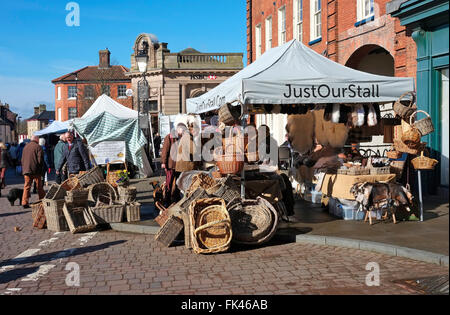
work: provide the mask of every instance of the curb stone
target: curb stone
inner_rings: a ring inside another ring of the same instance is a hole
[[[411,248],[403,247],[382,243],[359,240],[338,237],[302,234],[291,238],[297,243],[302,243],[332,246],[364,250],[366,251],[379,253],[391,256],[407,258],[419,261],[436,264],[442,266],[449,267],[449,256]],[[150,226],[136,225],[124,223],[110,223],[112,229],[121,232],[156,235],[159,230],[159,226]],[[283,232],[280,236],[287,236]]]

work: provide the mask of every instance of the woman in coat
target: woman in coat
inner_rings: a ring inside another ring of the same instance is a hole
[[[8,167],[12,165],[11,160],[11,158],[6,146],[3,142],[0,142],[0,189],[2,189],[6,187],[5,178],[5,174]]]

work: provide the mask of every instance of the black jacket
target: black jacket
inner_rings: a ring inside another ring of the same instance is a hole
[[[77,174],[81,171],[85,171],[89,169],[90,165],[88,152],[86,148],[82,142],[78,140],[74,140],[71,148],[69,151],[69,144],[67,143],[63,146],[62,156],[60,160],[56,166],[56,170],[61,171],[63,166],[66,161],[67,163],[68,174]]]

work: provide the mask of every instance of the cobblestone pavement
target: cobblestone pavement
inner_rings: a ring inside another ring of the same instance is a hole
[[[448,274],[448,268],[407,259],[358,250],[319,245],[284,243],[275,240],[266,246],[258,248],[232,248],[232,252],[216,255],[196,255],[181,245],[168,248],[162,247],[154,240],[154,236],[119,233],[110,230],[85,234],[57,233],[46,230],[39,230],[31,228],[31,212],[18,206],[10,207],[5,198],[0,198],[0,294],[6,295],[29,294],[410,294],[414,292],[394,284],[393,280]],[[366,270],[366,265],[371,262],[379,263],[380,270],[380,286],[366,286],[365,281],[371,270]],[[76,283],[74,275],[78,265],[80,276],[79,286],[67,286]],[[20,232],[13,231],[15,226],[22,228]]]

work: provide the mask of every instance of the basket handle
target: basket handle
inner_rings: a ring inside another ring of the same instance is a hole
[[[412,127],[412,117],[413,119],[415,115],[420,112],[425,114],[426,116],[430,118],[431,117],[426,111],[420,110],[415,111],[411,116],[410,119],[410,124]]]
[[[230,227],[230,223],[228,219],[222,219],[224,220],[220,220],[208,223],[199,227],[196,230],[195,228],[194,234],[197,236],[198,233],[201,232],[201,231],[216,225],[222,225],[222,224],[226,226]]]
[[[405,96],[409,94],[413,97],[412,98],[410,101],[410,104],[407,106],[410,107],[415,103],[416,97],[415,93],[412,91],[408,92],[407,92],[401,95],[397,101],[399,104],[404,97]]]

